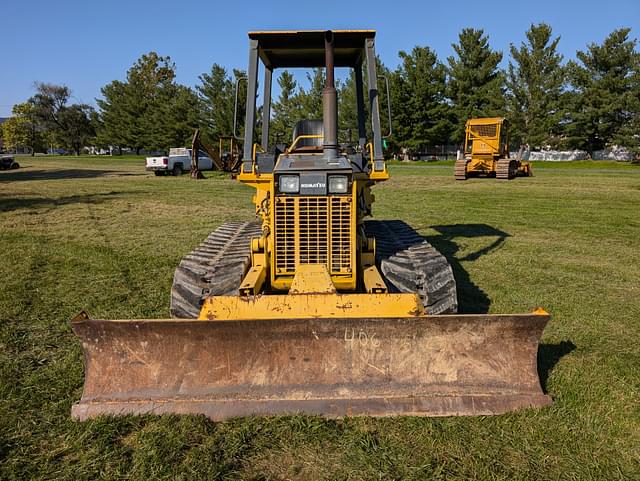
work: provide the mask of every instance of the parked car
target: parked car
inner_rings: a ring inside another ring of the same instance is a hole
[[[153,171],[156,176],[166,175],[167,173],[171,173],[175,176],[180,176],[183,172],[191,170],[191,157],[192,153],[191,149],[183,148],[171,148],[168,156],[146,157],[146,171]],[[199,170],[213,170],[213,164],[212,159],[202,152],[198,152],[198,166]]]
[[[17,169],[20,167],[19,163],[15,161],[14,157],[11,155],[4,155],[0,156],[0,170],[4,170]]]
[[[52,155],[66,155],[71,153],[62,148],[56,148],[54,149],[50,148],[47,150],[47,154]]]

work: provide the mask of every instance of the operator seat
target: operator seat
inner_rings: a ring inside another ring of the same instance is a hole
[[[299,121],[294,125],[292,142],[298,137],[302,135],[316,135],[323,136],[323,121],[316,119],[304,119]],[[322,150],[323,142],[323,137],[317,138],[305,138],[298,141],[295,147],[295,151],[311,151]]]

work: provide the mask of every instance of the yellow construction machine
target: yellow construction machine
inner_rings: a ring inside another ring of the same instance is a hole
[[[216,420],[237,416],[306,413],[331,417],[357,415],[483,415],[551,404],[550,398],[541,391],[536,360],[539,339],[550,316],[541,309],[529,314],[457,314],[456,282],[447,259],[402,221],[364,221],[372,213],[372,186],[390,178],[383,156],[374,43],[374,30],[320,31],[250,32],[243,158],[237,180],[256,189],[253,199],[259,222],[227,222],[211,233],[202,244],[183,258],[175,272],[171,296],[172,319],[140,320],[96,320],[83,313],[72,320],[72,328],[81,341],[85,356],[85,383],[81,401],[73,406],[72,415],[82,420],[102,414],[157,413],[202,413]],[[292,127],[292,141],[284,150],[268,144],[272,75],[276,68],[326,67],[322,120],[302,119]],[[358,141],[351,145],[339,145],[335,66],[354,70]],[[264,72],[261,145],[256,144],[256,102],[259,65]]]
[[[499,117],[497,118],[481,118],[471,119],[466,122],[464,156],[456,161],[454,169],[455,180],[464,180],[472,176],[480,176],[493,177],[504,180],[509,180],[519,176],[533,176],[530,162],[522,160],[522,148],[515,159],[510,158],[508,132],[508,124],[506,119]]]

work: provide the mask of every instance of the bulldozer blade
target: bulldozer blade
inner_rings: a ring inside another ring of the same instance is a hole
[[[73,332],[81,339],[85,358],[85,380],[82,398],[72,409],[72,416],[81,420],[104,414],[115,415],[154,413],[203,414],[215,420],[251,415],[311,414],[329,417],[414,415],[420,416],[493,415],[523,408],[550,405],[551,399],[541,390],[537,370],[538,341],[550,316],[545,313],[511,315],[447,315],[392,318],[354,318],[215,321],[187,319],[145,320],[94,320],[83,314],[72,321]]]

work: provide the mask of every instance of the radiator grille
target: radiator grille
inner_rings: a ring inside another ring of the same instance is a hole
[[[337,198],[333,197],[331,201],[331,272],[351,272],[351,267],[351,203],[347,202],[345,198]]]
[[[276,199],[275,208],[275,262],[276,274],[295,274],[296,266],[302,264],[325,264],[332,275],[350,273],[352,268],[351,223],[351,203],[349,197],[287,197],[283,196]]]
[[[471,132],[477,136],[486,137],[496,137],[497,131],[497,124],[489,124],[487,125],[475,125],[471,126]]]

